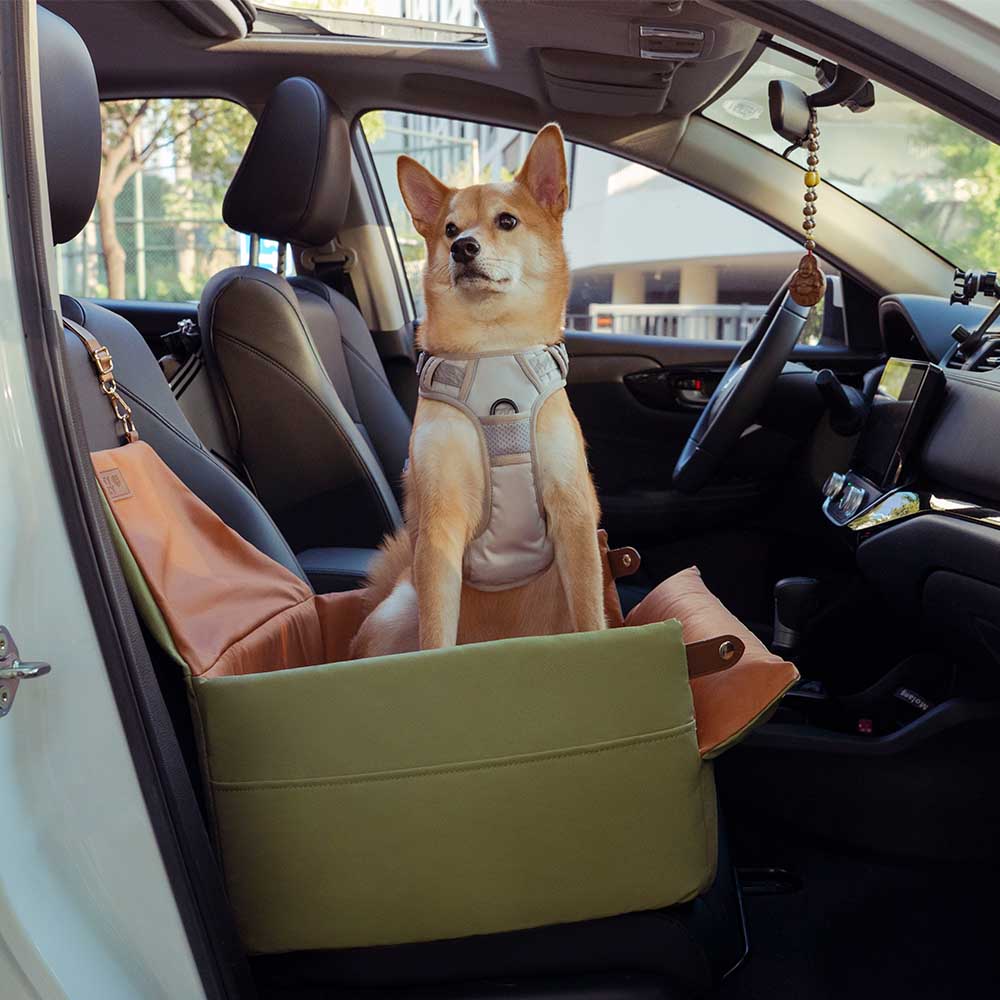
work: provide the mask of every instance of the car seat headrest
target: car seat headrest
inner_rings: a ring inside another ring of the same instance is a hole
[[[351,157],[348,127],[339,110],[315,82],[301,77],[290,78],[277,85],[270,95],[239,168],[227,192],[223,206],[224,221],[235,230],[273,240],[311,246],[326,244],[336,236],[344,221],[350,188]]]
[[[96,76],[89,52],[82,38],[69,23],[40,6],[37,13],[40,82],[45,160],[50,211],[54,241],[59,245],[72,239],[86,226],[95,205],[101,166],[102,148],[100,106]]]

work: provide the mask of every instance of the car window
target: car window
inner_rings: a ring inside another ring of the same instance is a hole
[[[803,252],[801,245],[742,210],[689,185],[621,157],[571,143],[567,149],[571,198],[563,227],[573,276],[565,323],[576,331],[615,332],[700,340],[745,340],[776,290],[795,267]],[[421,273],[425,257],[424,241],[414,230],[398,189],[395,164],[399,153],[411,155],[451,186],[510,179],[527,154],[532,135],[518,131],[450,119],[380,110],[361,119],[397,236],[418,315],[423,315]],[[818,342],[822,323],[809,323],[803,341]]]
[[[949,261],[968,267],[993,268],[1000,253],[999,146],[881,84],[874,83],[874,106],[859,114],[844,105],[820,109],[818,116],[821,138],[820,172],[823,179],[887,219]],[[775,39],[743,76],[705,109],[704,116],[778,153],[787,151],[790,144],[771,129],[768,111],[768,83],[774,79],[787,80],[811,94],[819,89],[814,68],[820,57],[786,41]],[[805,169],[806,149],[792,149],[788,157]]]
[[[102,168],[97,205],[85,230],[71,242],[56,249],[60,287],[70,294],[87,297],[175,302],[197,300],[207,279],[223,268],[249,260],[249,239],[228,228],[222,221],[222,200],[252,133],[256,121],[243,107],[221,99],[184,99],[111,100],[102,104],[103,139]],[[262,262],[266,267],[268,253],[276,257],[276,246],[262,246]]]

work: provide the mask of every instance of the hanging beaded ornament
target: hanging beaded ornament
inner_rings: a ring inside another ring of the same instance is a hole
[[[819,131],[817,127],[815,113],[812,114],[806,135],[807,163],[808,168],[804,175],[805,190],[802,227],[806,237],[804,245],[806,250],[790,283],[789,292],[795,302],[806,307],[813,307],[823,298],[826,288],[826,281],[814,253],[816,243],[814,238],[817,192],[820,179],[818,170],[819,160]]]

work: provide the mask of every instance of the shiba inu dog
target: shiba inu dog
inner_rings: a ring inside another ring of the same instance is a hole
[[[564,388],[569,361],[561,340],[570,275],[562,239],[562,218],[569,202],[564,145],[560,127],[550,123],[537,134],[522,167],[513,181],[451,189],[409,156],[398,159],[399,188],[428,252],[424,281],[427,317],[420,330],[420,394],[411,437],[405,487],[405,527],[383,546],[370,577],[371,611],[353,646],[357,657],[513,637],[605,628],[601,559],[597,538],[599,505],[587,465],[584,441]]]

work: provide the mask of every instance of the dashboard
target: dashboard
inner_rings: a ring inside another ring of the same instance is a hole
[[[988,308],[919,295],[891,295],[879,301],[879,320],[885,345],[892,356],[882,374],[848,468],[833,472],[824,486],[823,514],[855,549],[858,568],[894,606],[920,622],[921,628],[944,638],[963,658],[1000,665],[1000,323]],[[951,334],[957,325],[981,336],[958,341]]]
[[[857,522],[871,523],[871,509],[914,478],[914,467],[919,444],[937,408],[944,386],[945,377],[941,368],[929,362],[892,358],[887,363],[879,381],[847,473],[832,472],[824,487],[824,514],[836,525],[857,528]]]

